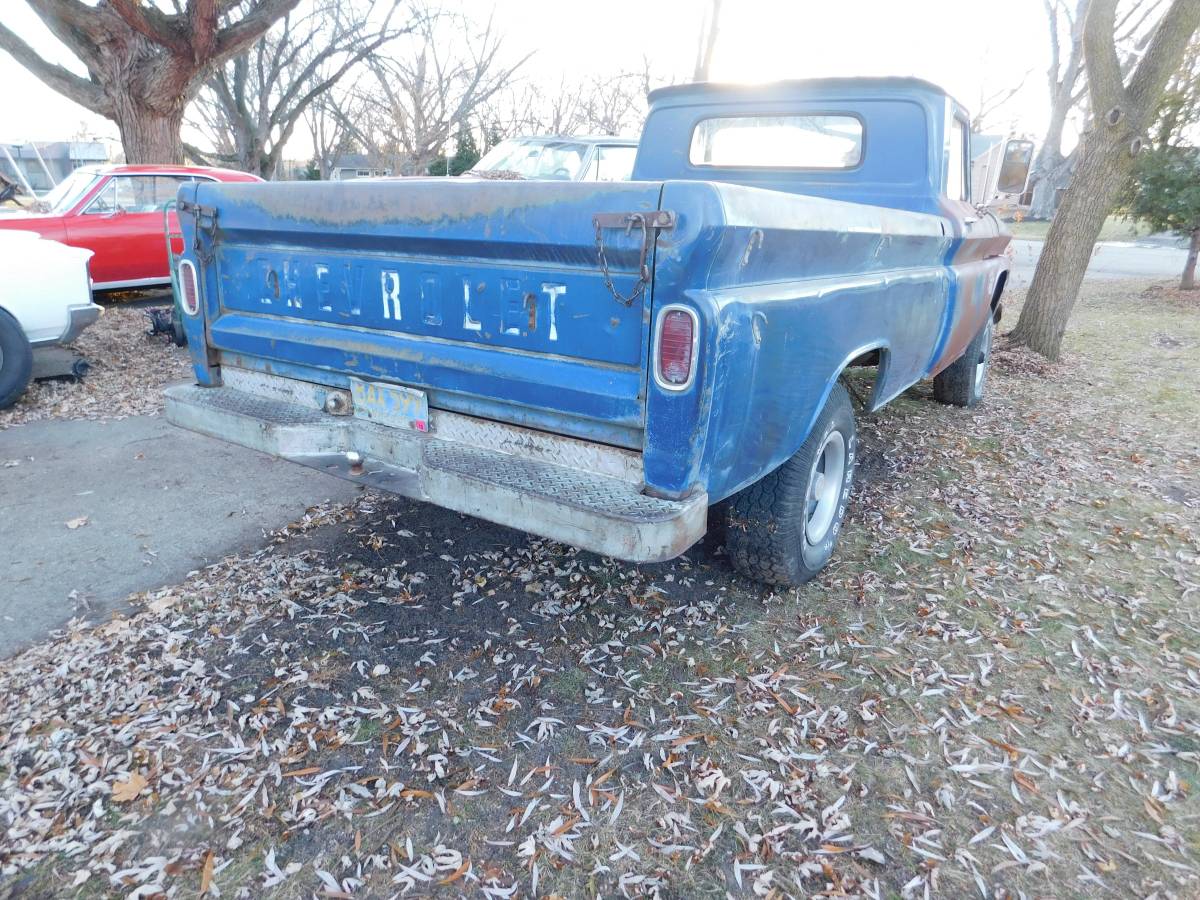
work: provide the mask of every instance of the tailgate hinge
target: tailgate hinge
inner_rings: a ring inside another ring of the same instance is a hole
[[[210,245],[216,235],[218,212],[217,207],[194,203],[186,200],[180,200],[177,206],[180,213],[191,213],[195,221],[195,232],[193,240],[193,249],[197,257],[202,263],[206,264],[212,261],[213,255],[211,247],[206,249],[201,242],[201,234],[208,235]]]
[[[658,210],[649,212],[603,213],[593,215],[598,259],[606,287],[617,301],[627,307],[631,306],[644,292],[651,281],[652,275],[648,261],[650,251],[659,231],[674,228],[677,219],[676,214],[669,210]],[[642,236],[638,267],[638,279],[631,294],[624,296],[618,291],[613,282],[603,242],[603,231],[607,229],[620,228],[628,235],[636,228],[640,229]]]

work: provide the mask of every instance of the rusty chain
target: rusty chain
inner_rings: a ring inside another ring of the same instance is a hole
[[[642,232],[642,244],[639,277],[634,289],[628,297],[622,295],[613,282],[602,239],[603,226],[598,219],[595,224],[595,239],[599,262],[605,285],[614,298],[627,308],[632,306],[643,294],[650,281],[649,267],[646,263],[647,248],[649,237],[649,230],[644,216],[636,213],[631,215],[625,234],[631,233],[634,224],[639,224]]]

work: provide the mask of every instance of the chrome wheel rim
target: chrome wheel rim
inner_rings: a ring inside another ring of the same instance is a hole
[[[845,475],[846,463],[846,442],[841,432],[834,430],[829,433],[816,457],[810,477],[806,507],[807,512],[805,534],[807,542],[814,545],[822,542],[828,534],[835,520]]]
[[[990,316],[986,322],[982,345],[974,373],[974,388],[976,396],[981,395],[990,361],[994,321]]]

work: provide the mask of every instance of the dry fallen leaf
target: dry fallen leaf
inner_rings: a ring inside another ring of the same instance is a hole
[[[88,524],[89,520],[89,516],[82,516],[69,520],[65,523],[67,528],[74,530],[84,526]]]
[[[156,615],[160,615],[175,605],[178,600],[178,595],[172,592],[168,592],[163,595],[150,600],[146,605],[147,610]]]
[[[200,894],[203,895],[207,893],[211,887],[214,871],[215,858],[214,853],[210,850],[206,854],[201,873]]]
[[[147,780],[139,773],[134,772],[126,781],[115,782],[112,787],[113,800],[120,803],[129,802],[137,798],[148,785]]]

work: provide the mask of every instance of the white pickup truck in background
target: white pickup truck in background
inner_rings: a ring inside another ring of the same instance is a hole
[[[34,349],[70,344],[85,327],[96,321],[103,310],[93,302],[88,264],[93,252],[46,240],[31,231],[0,231],[0,409],[10,407],[24,392],[33,374]]]

